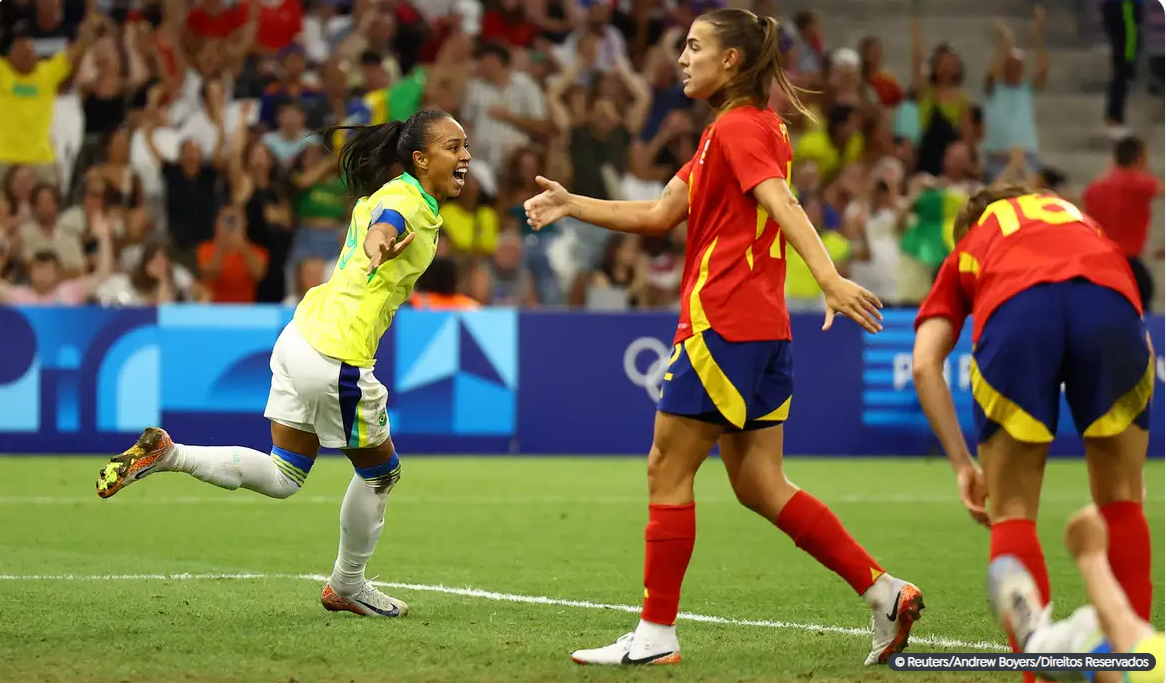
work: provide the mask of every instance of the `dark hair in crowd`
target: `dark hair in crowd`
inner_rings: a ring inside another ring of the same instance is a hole
[[[1145,143],[1139,138],[1131,136],[1127,136],[1116,143],[1114,147],[1114,159],[1118,166],[1125,168],[1135,165],[1142,156],[1145,149]]]
[[[398,165],[406,172],[416,175],[413,158],[414,152],[424,152],[432,140],[431,129],[432,124],[450,115],[440,110],[424,110],[414,114],[404,121],[393,121],[383,124],[367,126],[335,126],[325,133],[325,140],[331,140],[336,132],[343,130],[349,133],[339,152],[339,163],[341,174],[353,197],[369,196],[392,178]]]
[[[714,34],[723,49],[738,49],[742,54],[741,70],[709,101],[715,108],[722,109],[744,103],[764,106],[769,99],[771,85],[775,79],[779,88],[798,112],[811,119],[815,118],[798,97],[798,92],[806,92],[790,83],[780,65],[781,55],[780,43],[781,27],[774,17],[762,17],[743,9],[726,8],[714,10],[699,17],[698,21],[708,22],[714,28]]]

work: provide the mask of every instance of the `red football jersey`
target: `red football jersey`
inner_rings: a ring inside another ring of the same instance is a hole
[[[681,290],[681,311],[674,344],[710,328],[729,341],[786,340],[791,339],[789,315],[785,303],[785,240],[779,227],[750,193],[763,180],[788,178],[792,161],[792,149],[786,127],[773,110],[740,106],[725,113],[703,132],[696,154],[676,175],[688,184],[689,206],[685,262]]]
[[[1098,225],[1072,204],[1054,195],[1033,194],[992,203],[943,263],[931,291],[920,307],[916,321],[916,329],[923,320],[933,317],[946,317],[953,323],[957,337],[969,313],[973,319],[973,344],[978,340],[984,324],[999,306],[1013,296],[1037,284],[1059,282],[1081,277],[1122,294],[1142,313],[1140,298],[1131,269],[1117,245],[1104,236]]]

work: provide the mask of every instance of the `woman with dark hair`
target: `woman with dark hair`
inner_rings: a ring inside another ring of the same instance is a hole
[[[338,557],[320,598],[328,611],[348,611],[361,616],[394,617],[408,614],[406,604],[381,592],[364,575],[382,529],[387,498],[400,476],[400,463],[388,431],[386,390],[372,372],[379,344],[398,307],[408,299],[416,282],[434,258],[441,222],[439,204],[461,193],[470,160],[464,129],[446,113],[427,109],[403,121],[351,129],[339,156],[342,174],[352,195],[358,199],[342,254],[328,281],[308,291],[273,348],[270,364],[274,374],[265,415],[270,421],[273,446],[269,455],[243,446],[194,446],[174,443],[164,429],[149,427],[134,445],[102,467],[97,483],[97,494],[106,499],[147,474],[164,471],[182,472],[226,490],[245,488],[273,498],[286,498],[298,491],[306,480],[321,447],[341,449],[356,469],[341,506],[341,534]]]
[[[942,175],[944,155],[948,146],[961,139],[972,101],[963,89],[964,67],[962,60],[949,45],[943,44],[936,47],[925,66],[920,20],[916,16],[912,21],[913,89],[917,94],[921,136],[918,146],[918,170],[936,176]]]
[[[566,216],[615,231],[662,237],[686,218],[688,227],[679,323],[657,410],[652,447],[648,458],[649,518],[645,534],[644,606],[637,629],[605,647],[574,652],[573,660],[582,664],[630,665],[680,662],[680,650],[675,628],[682,582],[694,548],[696,524],[693,486],[696,472],[716,444],[739,502],[773,523],[811,556],[843,578],[866,603],[872,616],[873,644],[865,664],[880,664],[903,649],[922,608],[922,594],[916,586],[891,576],[854,540],[827,506],[786,479],[783,466],[784,422],[788,418],[793,387],[790,319],[784,296],[787,242],[800,254],[825,296],[827,330],[837,314],[846,315],[871,333],[881,330],[878,298],[842,276],[788,184],[793,155],[786,125],[767,105],[773,85],[782,90],[791,106],[806,115],[807,111],[781,67],[780,28],[776,20],[739,9],[721,9],[703,15],[691,26],[680,61],[686,96],[708,102],[716,112],[716,121],[705,130],[697,153],[668,184],[660,198],[653,201],[604,201],[573,194],[551,179],[537,178],[544,192],[525,203],[529,223],[536,229]]]
[[[191,273],[183,267],[172,262],[167,251],[168,246],[165,240],[152,239],[142,243],[140,256],[129,273],[114,275],[97,291],[97,299],[104,306],[153,306],[170,303],[195,301],[200,298],[201,291]]]

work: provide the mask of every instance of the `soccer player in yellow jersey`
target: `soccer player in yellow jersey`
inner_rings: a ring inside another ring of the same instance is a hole
[[[400,477],[399,460],[390,437],[386,411],[387,391],[372,372],[376,350],[399,305],[410,297],[414,284],[434,259],[441,222],[439,204],[461,193],[471,159],[464,130],[453,118],[441,111],[421,111],[405,121],[351,129],[339,156],[342,173],[354,195],[360,198],[353,211],[348,235],[330,280],[308,291],[276,342],[271,356],[272,382],[265,415],[270,420],[273,446],[269,455],[242,446],[194,446],[174,443],[163,429],[148,428],[135,445],[103,466],[97,482],[97,494],[106,499],[127,485],[153,472],[178,471],[224,489],[246,488],[274,498],[286,498],[301,489],[321,447],[342,449],[356,470],[342,502],[339,554],[320,600],[329,611],[345,610],[364,616],[392,617],[407,614],[406,604],[377,590],[365,577],[365,570],[383,527],[387,496]],[[392,177],[398,165],[404,172]]]
[[[1137,615],[1115,577],[1107,559],[1108,532],[1105,520],[1094,505],[1090,505],[1078,511],[1069,521],[1065,533],[1065,543],[1074,558],[1085,583],[1090,604],[1075,611],[1069,618],[1053,623],[1050,618],[1051,607],[1043,607],[1036,583],[1023,564],[1015,557],[1006,555],[994,560],[989,567],[988,581],[989,591],[995,611],[1009,633],[1027,654],[1081,654],[1124,653],[1153,655],[1155,666],[1151,671],[1037,672],[1041,677],[1054,681],[1088,681],[1092,683],[1161,683],[1166,675],[1166,637]]]

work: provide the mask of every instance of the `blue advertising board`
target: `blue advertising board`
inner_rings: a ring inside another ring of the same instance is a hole
[[[677,320],[673,312],[615,314],[489,309],[465,312],[401,311],[379,349],[375,373],[390,391],[389,418],[395,442],[402,453],[645,454],[651,444],[653,413]],[[262,416],[270,381],[269,352],[293,310],[275,306],[214,306],[176,305],[153,309],[57,308],[0,309],[0,453],[96,453],[122,450],[145,426],[161,424],[180,441],[210,444],[241,444],[267,450],[270,427]],[[785,440],[789,453],[824,455],[938,455],[937,444],[918,405],[912,382],[913,309],[884,311],[885,331],[868,336],[846,321],[823,333],[819,314],[794,315],[795,392]],[[965,429],[970,432],[970,331],[966,329],[948,363],[948,378]],[[1162,360],[1159,356],[1150,455],[1163,456]],[[1062,410],[1054,455],[1073,455],[1082,451],[1067,410]],[[1155,316],[1148,322],[1156,349],[1163,349],[1163,319]]]

